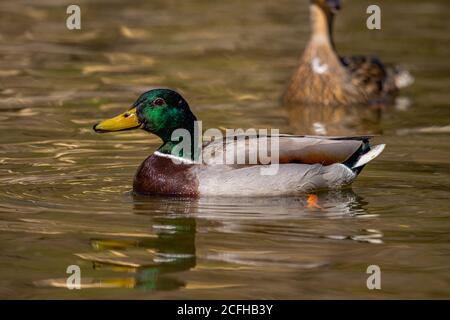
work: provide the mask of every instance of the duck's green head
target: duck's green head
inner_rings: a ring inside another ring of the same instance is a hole
[[[129,110],[113,118],[98,123],[93,127],[96,132],[109,132],[127,130],[140,128],[157,135],[165,142],[170,141],[172,133],[175,129],[182,128],[192,131],[197,117],[191,112],[188,104],[181,95],[174,91],[169,89],[153,89],[142,94],[131,107]]]

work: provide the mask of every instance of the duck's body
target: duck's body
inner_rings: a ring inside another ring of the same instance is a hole
[[[336,53],[332,36],[332,29],[335,10],[339,10],[339,0],[312,0],[310,5],[311,27],[311,37],[301,58],[299,66],[292,77],[284,97],[284,102],[288,104],[329,105],[358,105],[369,104],[375,101],[387,100],[391,97],[401,88],[411,84],[413,79],[408,72],[397,67],[385,65],[375,57],[367,56],[339,57]]]
[[[158,194],[195,197],[202,196],[254,196],[293,195],[321,189],[336,188],[350,184],[366,164],[382,152],[384,144],[371,149],[368,136],[354,137],[323,137],[280,135],[262,136],[253,135],[247,136],[238,135],[214,140],[203,144],[200,152],[195,153],[195,142],[188,147],[189,152],[180,152],[171,138],[174,131],[181,128],[190,133],[194,132],[195,118],[185,100],[176,92],[166,89],[156,89],[143,94],[129,111],[115,118],[97,124],[94,129],[101,132],[122,130],[139,127],[156,134],[163,139],[163,145],[143,162],[139,168],[134,179],[133,189],[136,193],[149,195]],[[262,148],[271,152],[262,153]]]
[[[261,175],[259,166],[251,166],[235,167],[224,165],[209,166],[196,164],[181,164],[175,165],[172,160],[158,154],[153,154],[144,161],[138,170],[133,183],[133,191],[139,194],[152,195],[160,194],[192,197],[205,196],[273,196],[302,194],[323,189],[338,188],[350,184],[358,175],[342,164],[334,164],[326,166],[319,164],[310,165],[294,163],[280,165],[278,172],[275,176]]]
[[[243,148],[234,140],[230,143],[214,142],[206,144],[202,150],[203,157],[200,163],[156,151],[141,164],[134,179],[133,190],[140,194],[166,194],[184,196],[264,196],[293,195],[323,189],[338,188],[352,183],[365,164],[381,152],[385,145],[375,149],[370,149],[368,142],[369,137],[341,137],[331,138],[284,135],[268,139],[278,139],[280,148],[279,163],[275,174],[262,174],[261,168],[269,169],[271,165],[263,165],[256,155],[257,163],[253,164],[224,164],[226,158],[233,155],[237,148]],[[256,137],[246,137],[246,147],[248,147],[251,139],[260,139]],[[246,153],[246,163],[252,156]]]

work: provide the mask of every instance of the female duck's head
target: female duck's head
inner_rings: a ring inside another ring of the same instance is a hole
[[[140,128],[157,135],[165,142],[170,141],[172,132],[179,128],[183,128],[192,132],[196,118],[190,109],[188,104],[181,95],[174,91],[169,89],[153,89],[142,94],[132,106],[129,110],[113,118],[98,123],[93,127],[96,132],[109,132],[136,129]]]
[[[328,15],[332,15],[339,11],[341,7],[341,1],[339,0],[311,0],[311,4],[316,5],[320,8]]]

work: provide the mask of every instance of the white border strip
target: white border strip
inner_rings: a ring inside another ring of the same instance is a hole
[[[158,151],[155,151],[154,154],[160,157],[168,158],[174,161],[174,163],[180,163],[191,164],[195,164],[195,162],[189,159],[187,159],[169,154],[162,153]]]

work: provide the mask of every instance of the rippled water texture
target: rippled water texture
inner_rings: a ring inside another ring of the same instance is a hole
[[[399,62],[413,72],[417,82],[402,93],[396,105],[379,110],[341,109],[332,110],[306,109],[294,116],[279,106],[282,93],[308,37],[308,1],[293,0],[201,1],[78,1],[82,12],[82,31],[68,31],[65,25],[67,2],[54,0],[36,1],[0,1],[0,298],[419,298],[450,298],[449,144],[450,58],[449,1],[382,1],[382,31],[370,31],[365,27],[366,9],[372,1],[345,1],[336,26],[336,43],[341,54],[374,53],[391,62]],[[330,122],[330,132],[381,134],[375,141],[388,144],[385,153],[365,169],[352,189],[318,194],[319,208],[309,208],[306,197],[242,199],[208,198],[198,200],[136,197],[131,194],[131,180],[138,164],[160,144],[157,138],[140,131],[98,135],[90,129],[95,121],[123,112],[143,90],[156,86],[168,86],[181,91],[206,127],[243,128],[279,128],[283,132],[309,132],[315,121]],[[82,290],[64,289],[67,266],[75,264],[82,268]],[[382,270],[382,291],[366,289],[366,267],[377,264]]]

